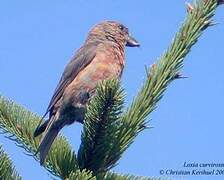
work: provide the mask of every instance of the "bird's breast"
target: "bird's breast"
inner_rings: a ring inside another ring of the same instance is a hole
[[[96,52],[96,55],[89,65],[85,67],[82,71],[80,71],[76,77],[66,89],[64,93],[69,92],[68,96],[72,96],[74,97],[78,95],[77,93],[84,90],[85,91],[92,92],[95,88],[97,84],[98,83],[103,80],[113,78],[120,78],[123,70],[124,64],[124,54],[121,52],[119,52],[111,47],[107,47],[102,48],[98,48]]]

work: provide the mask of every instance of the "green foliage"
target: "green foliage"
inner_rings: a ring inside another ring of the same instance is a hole
[[[106,180],[163,180],[160,178],[144,177],[139,176],[127,175],[119,175],[116,173],[107,173],[104,178]]]
[[[117,152],[111,148],[117,135],[117,128],[120,122],[119,121],[122,110],[124,99],[124,94],[123,89],[120,88],[119,81],[115,80],[109,80],[107,81],[103,81],[98,87],[95,95],[87,109],[84,124],[84,129],[82,135],[82,142],[79,150],[78,157],[80,168],[88,169],[96,173],[100,171],[105,171],[109,168],[114,165],[114,162],[110,155]]]
[[[217,2],[214,0],[210,0],[208,1],[199,1],[194,5],[194,9],[188,13],[188,15],[180,30],[176,35],[171,45],[159,61],[152,66],[149,72],[147,72],[147,77],[140,91],[126,112],[123,114],[121,126],[119,128],[117,137],[114,143],[115,155],[117,156],[117,160],[121,157],[122,153],[128,148],[138,134],[140,132],[145,129],[147,121],[146,120],[148,116],[156,107],[158,102],[163,96],[164,92],[170,83],[176,79],[181,78],[179,71],[183,65],[184,58],[190,50],[192,46],[196,43],[199,37],[206,28],[212,25],[211,17],[214,15],[215,10],[217,6]]]
[[[98,88],[96,96],[92,101],[88,109],[84,128],[84,132],[82,137],[81,152],[79,155],[79,163],[81,163],[81,167],[92,170],[96,173],[106,171],[115,165],[122,155],[124,151],[128,148],[138,134],[140,132],[146,128],[146,120],[149,114],[155,109],[158,102],[163,96],[164,92],[170,83],[176,79],[181,78],[181,76],[179,72],[183,64],[184,57],[188,54],[191,48],[197,41],[204,30],[212,24],[210,19],[214,14],[217,3],[215,0],[211,0],[206,2],[202,1],[197,1],[192,10],[188,12],[188,15],[180,30],[176,35],[171,45],[159,61],[152,66],[149,72],[147,72],[147,77],[139,93],[125,113],[120,116],[120,110],[122,106],[123,99],[117,103],[115,103],[116,99],[114,97],[114,103],[110,103],[111,107],[117,104],[120,107],[118,112],[119,116],[114,116],[115,119],[110,120],[105,124],[102,123],[105,117],[98,116],[107,113],[108,106],[108,100],[111,94],[103,88],[106,85],[110,88],[113,88],[110,91],[119,89],[119,86],[109,86],[110,83],[103,85]],[[118,110],[110,111],[110,114],[116,114]],[[101,108],[106,106],[107,108]]]
[[[0,179],[3,180],[20,180],[22,179],[18,174],[13,166],[12,162],[11,161],[7,155],[2,148],[1,144],[0,146]]]
[[[33,133],[41,118],[17,104],[0,96],[0,129],[8,138],[16,143],[16,145],[26,150],[27,153],[38,161],[39,159],[38,155],[36,155],[36,151],[40,140],[40,137],[33,139]],[[46,162],[45,168],[54,175],[60,177],[67,178],[71,171],[75,171],[78,167],[75,154],[71,148],[71,147],[65,138],[60,135],[55,141],[55,142],[51,149]]]
[[[37,125],[39,120],[40,120],[38,116],[28,111],[24,108],[0,96],[0,126],[3,133],[5,133],[8,138],[16,142],[17,145],[20,146],[30,153],[34,153],[35,152],[39,142],[38,139],[34,139],[32,135],[33,130],[34,130]]]
[[[78,164],[76,158],[75,152],[72,149],[70,145],[67,141],[65,137],[61,136],[60,137],[56,139],[56,140],[53,144],[49,154],[47,157],[45,165],[48,170],[54,174],[62,178],[63,179],[67,178],[71,172],[78,170]]]
[[[66,180],[96,180],[96,177],[93,176],[91,172],[86,171],[82,170],[84,171],[77,170],[76,172],[72,172]]]
[[[165,179],[157,178],[145,177],[129,175],[122,175],[112,172],[108,172],[104,177],[98,176],[95,177],[90,171],[82,170],[83,171],[77,170],[76,172],[72,172],[66,180],[163,180]]]
[[[99,180],[103,179],[110,180],[114,179],[119,180],[153,180],[157,178],[147,178],[128,175],[121,175],[109,172],[112,167],[114,167],[124,152],[132,143],[137,135],[142,131],[146,129],[147,119],[151,112],[156,108],[159,101],[163,96],[165,91],[170,83],[181,77],[180,71],[183,65],[183,61],[204,30],[213,25],[212,18],[218,3],[222,4],[223,0],[199,0],[189,7],[187,17],[179,31],[175,36],[171,45],[158,61],[148,70],[146,79],[138,94],[126,111],[123,111],[124,97],[124,92],[120,85],[119,81],[113,80],[103,81],[98,87],[95,94],[88,107],[84,123],[84,127],[81,139],[81,143],[78,154],[78,158],[65,138],[60,136],[56,139],[48,155],[45,168],[54,175],[62,179],[81,179]],[[27,110],[19,105],[0,96],[0,129],[6,136],[28,152],[28,154],[38,160],[40,159],[36,151],[40,141],[40,137],[33,139],[33,133],[40,120],[40,117]],[[16,173],[11,163],[8,158],[0,147],[0,180],[2,174],[6,174],[8,179],[13,178],[21,179]]]

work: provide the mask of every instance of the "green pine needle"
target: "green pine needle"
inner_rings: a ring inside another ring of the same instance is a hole
[[[88,107],[84,123],[84,129],[81,137],[82,142],[79,150],[78,157],[79,164],[81,169],[88,169],[96,173],[99,171],[105,171],[109,168],[114,165],[114,163],[110,156],[111,152],[111,146],[113,146],[114,140],[116,137],[117,132],[116,132],[119,122],[120,116],[122,112],[124,97],[124,93],[122,88],[120,88],[118,80],[112,79],[113,80],[104,81],[97,87],[96,93],[94,97],[91,101]]]
[[[123,114],[122,119],[123,124],[120,128],[119,133],[117,140],[114,145],[116,147],[120,147],[119,153],[117,150],[117,157],[121,157],[122,153],[131,145],[138,133],[147,128],[146,127],[147,119],[150,113],[156,108],[159,101],[163,96],[165,91],[170,83],[176,79],[181,78],[180,70],[183,66],[184,59],[198,39],[201,36],[202,32],[210,26],[212,21],[211,19],[216,9],[217,5],[216,0],[198,0],[193,6],[193,10],[189,11],[186,19],[179,31],[176,35],[171,45],[165,53],[158,62],[151,66],[151,70],[147,73],[147,77],[140,91],[126,112]]]
[[[31,156],[35,159],[39,161],[39,156],[35,154],[40,141],[40,137],[33,138],[33,133],[38,124],[40,120],[40,117],[34,114],[22,107],[11,101],[4,98],[0,95],[0,131],[5,134],[5,136],[16,143],[16,145],[22,148]],[[71,147],[65,138],[60,135],[55,141],[51,149],[46,162],[45,168],[54,175],[60,177],[66,178],[70,173],[78,168],[78,165],[76,161],[76,156]]]
[[[176,35],[171,45],[159,61],[152,66],[149,72],[147,72],[147,77],[139,93],[125,113],[121,116],[120,114],[123,100],[111,103],[111,94],[107,90],[114,91],[119,89],[119,84],[111,86],[110,81],[106,82],[99,87],[96,94],[88,108],[85,122],[84,131],[82,135],[82,143],[79,152],[78,159],[81,168],[85,168],[93,171],[95,174],[101,172],[106,171],[115,165],[122,155],[125,150],[131,145],[138,133],[146,128],[147,119],[149,115],[156,107],[159,101],[163,96],[165,91],[170,83],[176,79],[181,78],[179,71],[183,66],[184,59],[203,32],[206,29],[212,24],[211,18],[214,14],[217,4],[217,0],[199,0],[193,5],[193,9],[189,10],[187,17],[180,30]],[[119,107],[118,110],[118,116],[116,116],[116,110],[112,108],[108,111],[111,106]],[[110,114],[114,114],[115,116],[110,116]],[[106,116],[107,121],[104,120]]]
[[[161,178],[147,177],[136,176],[130,175],[122,175],[112,172],[110,172],[106,174],[104,178],[104,180],[166,180]]]
[[[80,171],[80,170],[75,171],[77,172],[72,172],[66,180],[96,180],[96,177],[93,176],[92,173],[84,170]]]
[[[22,179],[18,174],[15,169],[11,161],[8,156],[4,151],[2,148],[1,144],[0,146],[0,179],[3,180],[20,180]]]
[[[84,124],[84,129],[82,134],[81,143],[78,154],[78,160],[76,160],[76,155],[64,137],[60,136],[56,139],[48,155],[45,168],[54,175],[64,179],[105,179],[132,180],[143,179],[154,180],[154,178],[145,178],[130,176],[124,176],[113,173],[108,173],[108,170],[114,167],[126,149],[131,145],[135,138],[142,130],[146,129],[147,119],[151,112],[156,108],[159,101],[163,96],[165,91],[170,83],[176,79],[181,78],[180,71],[183,66],[184,59],[203,32],[210,26],[214,25],[211,19],[213,16],[218,4],[222,4],[224,0],[197,0],[188,10],[187,18],[176,35],[171,45],[161,58],[155,63],[147,73],[147,77],[140,91],[127,110],[123,113],[124,94],[123,90],[120,86],[119,81],[113,80],[103,81],[98,87],[95,95],[88,107]],[[37,160],[40,158],[35,154],[40,141],[40,137],[33,139],[33,133],[41,118],[22,107],[0,96],[0,129],[8,138],[12,140]],[[2,174],[9,179],[13,177],[21,179],[17,174],[7,156],[0,147],[0,180]],[[88,169],[88,171],[83,170]]]

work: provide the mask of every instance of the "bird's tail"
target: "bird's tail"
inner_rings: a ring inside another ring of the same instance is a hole
[[[40,122],[38,126],[36,128],[33,134],[33,136],[34,138],[38,136],[44,132],[49,122],[49,119],[47,120],[42,123]]]
[[[56,122],[58,118],[56,116],[52,116],[47,125],[45,129],[44,133],[40,142],[40,144],[37,151],[38,152],[40,153],[40,165],[43,165],[47,155],[49,151],[51,146],[59,132],[62,127],[57,127],[55,124],[55,120]]]

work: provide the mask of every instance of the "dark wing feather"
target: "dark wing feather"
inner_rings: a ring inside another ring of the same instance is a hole
[[[61,97],[66,87],[74,80],[78,73],[84,69],[94,58],[96,54],[96,50],[97,46],[99,43],[97,42],[92,43],[86,44],[79,49],[75,55],[68,64],[65,69],[59,82],[59,83],[56,88],[50,102],[46,112],[44,116],[42,117],[45,117],[48,112],[51,111],[52,108]]]

